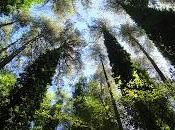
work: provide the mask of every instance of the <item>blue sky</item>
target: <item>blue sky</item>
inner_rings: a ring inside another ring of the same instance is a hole
[[[105,0],[92,0],[92,3],[91,8],[87,9],[79,2],[76,5],[77,9],[77,13],[72,16],[68,17],[74,22],[75,27],[82,32],[83,36],[88,44],[88,46],[87,47],[83,49],[82,59],[84,63],[84,68],[83,75],[88,77],[95,73],[96,69],[96,63],[90,56],[89,51],[90,53],[90,49],[89,46],[93,43],[90,43],[94,40],[91,36],[89,30],[88,25],[92,25],[94,19],[103,19],[107,21],[109,26],[113,31],[117,38],[118,32],[121,24],[128,23],[133,24],[133,21],[128,17],[130,16],[125,15],[124,12],[118,13],[114,12],[114,11],[109,9],[105,9],[104,6],[106,4]],[[147,46],[144,47],[149,51],[149,52],[152,57],[156,62],[163,72],[169,77],[171,77],[169,70],[169,69],[174,67],[170,65],[169,61],[164,58],[157,49],[151,41],[147,41],[147,37],[146,35],[140,38],[139,37],[140,42],[144,45],[145,41]],[[131,54],[132,58],[140,61],[143,66],[145,66],[145,69],[147,69],[149,73],[152,78],[157,78],[157,74],[153,68],[145,57],[142,52],[135,54],[134,52],[134,48],[131,47],[127,42],[123,41],[121,37],[118,38],[118,39],[121,45]],[[42,15],[48,16],[48,17],[53,19],[53,21],[58,20],[58,16],[54,14],[55,13],[50,9],[51,5],[47,5],[41,8],[33,9],[33,14],[41,16]],[[75,83],[78,79],[77,75],[76,74],[68,77],[64,77],[63,79],[64,83],[64,87],[67,91],[71,92],[71,85]],[[55,84],[49,89],[51,90],[55,90],[58,86]],[[99,40],[100,43],[103,43],[103,40]],[[150,48],[151,45],[152,49],[148,49],[146,48]],[[109,66],[109,62],[108,65],[106,66]]]
[[[102,19],[106,20],[109,24],[109,28],[113,28],[113,31],[116,36],[118,35],[118,32],[121,24],[128,23],[133,24],[133,21],[126,15],[122,12],[121,13],[117,13],[110,9],[105,9],[104,6],[107,2],[104,0],[92,0],[92,3],[91,8],[87,9],[82,5],[80,1],[76,4],[77,13],[72,16],[68,17],[74,22],[74,26],[80,30],[80,32],[83,32],[83,36],[85,39],[87,43],[93,41],[93,40],[90,35],[89,29],[87,25],[92,25],[93,23],[92,21],[95,19]],[[170,67],[172,67],[169,62],[169,61],[164,58],[163,57],[151,41],[150,41],[146,43],[150,45],[146,48],[152,47],[152,50],[148,50],[152,56],[152,58],[156,61],[158,65],[167,76],[170,77],[169,72]],[[42,7],[37,7],[33,8],[31,12],[35,16],[42,16],[40,15],[46,16],[50,18],[54,21],[59,21],[58,15],[54,14],[54,13],[51,9],[51,4],[48,4]],[[84,50],[83,58],[85,63],[85,71],[84,71],[86,76],[93,74],[95,71],[93,61],[92,62],[88,62],[86,61],[90,61],[89,57],[87,54],[89,51],[87,46]],[[140,60],[144,54],[140,53],[138,55],[134,54],[134,50],[129,45],[129,44],[124,41],[123,42],[121,38],[119,38],[119,40],[122,46],[131,54],[133,58],[138,58],[138,56],[139,55]],[[139,38],[141,43],[147,42],[146,41],[147,37],[146,35],[141,38]],[[155,73],[153,69],[152,68],[151,73]],[[149,66],[149,67],[153,68],[150,66]]]
[[[96,72],[96,64],[89,55],[90,50],[89,46],[91,45],[94,39],[92,38],[88,25],[90,25],[94,24],[92,20],[102,19],[108,22],[109,27],[113,32],[113,33],[118,39],[121,45],[126,49],[128,53],[130,53],[132,58],[138,60],[143,63],[142,64],[142,65],[147,67],[146,69],[150,68],[149,69],[149,73],[152,77],[156,77],[157,76],[152,66],[147,61],[142,53],[139,53],[135,54],[134,52],[134,48],[131,47],[127,42],[122,40],[122,38],[118,36],[119,29],[121,24],[128,23],[133,24],[133,21],[123,12],[117,13],[113,11],[115,10],[109,9],[105,9],[104,6],[107,2],[104,0],[92,0],[92,3],[91,8],[87,8],[82,5],[80,1],[76,4],[77,9],[75,14],[66,18],[69,19],[73,22],[75,27],[83,34],[83,38],[85,39],[88,44],[89,45],[85,47],[82,52],[82,59],[84,63],[84,68],[83,75],[85,76],[89,76]],[[170,65],[169,61],[164,58],[163,57],[151,41],[146,41],[147,37],[146,35],[140,38],[139,37],[140,42],[144,44],[146,42],[147,42],[145,47],[150,53],[152,57],[157,63],[158,65],[165,74],[169,77],[171,77],[169,71],[169,69],[173,67]],[[32,7],[30,12],[31,16],[36,17],[46,17],[57,23],[64,25],[65,20],[67,19],[62,20],[60,19],[58,15],[53,12],[51,3],[47,3],[47,4],[43,6],[39,5]],[[23,68],[27,65],[27,61],[28,61],[27,57],[20,57],[22,59],[19,67],[16,67],[17,62],[15,62],[19,57],[16,57],[11,63],[7,65],[7,69],[8,68],[18,74],[22,72],[22,68]],[[62,78],[64,82],[64,86],[67,86],[66,89],[70,90],[69,85],[74,83],[79,78],[74,76],[76,75],[70,75],[72,76]],[[22,34],[23,33],[29,29],[27,28],[22,28],[12,35],[11,42],[12,42],[19,38]],[[55,90],[58,87],[54,82],[51,84],[55,84],[51,88],[51,90]],[[99,40],[100,44],[103,44],[103,40]],[[150,45],[153,49],[149,50],[146,48],[150,48]]]
[[[133,24],[133,21],[128,17],[130,16],[125,15],[124,12],[117,13],[112,10],[109,9],[105,9],[104,6],[106,4],[105,0],[92,0],[92,4],[90,9],[86,9],[79,1],[76,5],[77,9],[75,14],[67,18],[71,19],[74,24],[74,25],[83,35],[83,37],[86,41],[88,45],[83,49],[82,54],[82,58],[84,65],[84,70],[82,74],[79,74],[79,76],[83,75],[88,77],[95,73],[97,64],[90,56],[89,51],[90,53],[90,49],[89,47],[94,43],[92,43],[94,40],[91,35],[88,25],[92,25],[94,19],[102,19],[108,22],[109,27],[113,32],[113,33],[118,39],[121,45],[126,49],[128,53],[130,53],[133,60],[136,59],[140,61],[145,69],[149,69],[149,73],[152,77],[156,77],[157,76],[153,68],[141,52],[136,54],[134,52],[134,48],[131,47],[127,42],[122,40],[122,38],[118,36],[119,29],[121,24],[128,23]],[[167,59],[164,58],[151,41],[147,41],[148,38],[145,34],[144,36],[139,38],[139,40],[144,46],[145,41],[147,43],[145,47],[150,53],[152,57],[157,63],[158,65],[165,74],[169,77],[171,77],[171,76],[168,69],[173,68]],[[63,26],[65,21],[66,20],[61,20],[58,16],[58,15],[53,12],[51,8],[51,3],[49,3],[44,6],[39,5],[32,7],[31,11],[30,11],[32,16],[35,17],[40,17],[42,16],[47,17],[57,23],[62,23]],[[51,91],[56,92],[58,87],[63,87],[66,91],[71,93],[72,89],[72,85],[80,78],[75,73],[69,76],[58,77],[62,80],[62,85],[60,86],[55,82],[57,77],[57,72],[53,77],[52,85],[49,87],[49,91]],[[17,57],[9,64],[5,67],[17,74],[18,74],[23,72],[23,68],[27,65],[28,61],[27,57],[21,56],[23,57]],[[13,42],[17,39],[21,37],[22,33],[26,32],[30,28],[21,28],[18,32],[14,33],[11,38],[11,42]],[[21,65],[17,66],[15,65],[19,62],[15,62],[18,58],[22,59],[20,64]],[[97,41],[99,44],[103,44],[103,39]],[[0,21],[2,21],[7,18],[1,17],[0,16]],[[151,45],[152,49],[148,49]],[[109,66],[109,62],[108,62],[106,66]]]

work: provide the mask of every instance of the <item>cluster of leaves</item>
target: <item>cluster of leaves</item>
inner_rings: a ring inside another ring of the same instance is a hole
[[[82,127],[82,125],[77,127],[73,126],[73,129],[83,129],[81,128],[88,129],[115,129],[117,126],[113,111],[111,107],[111,103],[109,98],[109,94],[108,93],[104,93],[101,91],[104,91],[100,89],[100,85],[96,81],[92,81],[87,84],[84,80],[80,80],[80,81],[77,85],[76,83],[75,89],[74,96],[73,94],[75,100],[73,105],[73,113],[81,119],[84,127]]]
[[[95,129],[93,130],[100,129],[105,129],[103,130],[110,128],[111,130],[116,128],[116,121],[114,117],[113,113],[111,110],[111,105],[109,100],[108,95],[103,94],[103,96],[103,100],[102,98],[98,96],[102,96],[101,94],[99,94],[101,91],[99,87],[99,84],[95,81],[85,82],[81,80],[75,85],[75,91],[72,98],[66,96],[64,92],[62,90],[59,94],[57,101],[53,104],[52,102],[55,98],[49,93],[47,93],[42,102],[41,105],[40,109],[36,111],[34,115],[35,119],[34,118],[33,124],[34,124],[32,128],[34,130],[52,130],[56,128],[58,126],[64,126],[64,128],[71,129]]]
[[[139,126],[145,129],[147,128],[162,129],[170,129],[174,128],[173,124],[175,115],[172,109],[171,110],[169,99],[171,99],[173,94],[170,94],[171,89],[170,91],[169,87],[173,88],[173,85],[168,83],[162,83],[156,84],[158,83],[149,82],[144,78],[139,76],[139,74],[137,71],[133,71],[133,77],[134,77],[127,85],[127,86],[124,91],[125,91],[125,95],[122,96],[121,100],[126,107],[131,108],[131,112],[132,111],[130,114],[134,117],[134,119],[132,123],[134,122],[135,127]],[[151,122],[147,121],[146,123],[147,118],[151,120]],[[139,120],[136,119],[137,116]],[[143,114],[144,115],[146,116],[144,118]],[[145,113],[140,113],[143,112]]]
[[[127,85],[127,89],[125,89],[126,95],[125,94],[126,98],[127,101],[127,98],[129,102],[129,99],[131,103],[135,103],[131,101],[135,101],[133,100],[137,101],[142,101],[140,100],[147,101],[153,101],[163,96],[167,93],[168,89],[163,85],[158,85],[156,86],[155,84],[151,84],[147,82],[143,79],[141,79],[137,73],[137,71],[134,71],[133,74],[134,79],[131,80]]]
[[[16,77],[12,74],[9,72],[8,72],[1,70],[0,73],[0,105],[1,107],[5,105],[5,104],[9,102],[8,97],[10,93],[10,91],[11,91],[13,87],[16,82]]]
[[[75,11],[74,8],[75,5],[74,4],[75,0],[53,0],[54,2],[54,7],[53,7],[56,12],[61,16],[66,16],[73,13]]]
[[[0,12],[2,13],[6,13],[13,12],[17,9],[22,9],[24,12],[24,10],[28,10],[33,4],[37,4],[38,2],[38,4],[43,2],[43,0],[4,0],[6,1],[2,0],[0,2],[1,7],[0,5]]]

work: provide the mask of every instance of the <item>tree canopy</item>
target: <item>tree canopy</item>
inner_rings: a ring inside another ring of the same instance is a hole
[[[0,129],[5,130],[53,130],[58,129],[65,130],[69,129],[74,130],[136,130],[140,129],[145,130],[175,130],[175,110],[174,106],[175,100],[175,43],[174,33],[175,27],[174,0],[162,0],[158,1],[150,0],[114,0],[112,1],[98,0],[0,0],[0,105]]]

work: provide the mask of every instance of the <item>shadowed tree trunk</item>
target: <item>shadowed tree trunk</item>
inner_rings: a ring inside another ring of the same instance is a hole
[[[28,45],[36,40],[41,36],[39,35],[34,38],[25,42],[24,45],[21,45],[23,46],[13,52],[11,52],[13,53],[3,59],[0,63],[0,69],[1,69],[11,61],[14,59],[12,58],[14,58],[25,49]]]
[[[174,20],[175,22],[175,12],[171,11],[163,10],[159,10],[151,8],[149,8],[146,6],[144,7],[136,5],[127,5],[121,4],[122,6],[135,22],[144,29],[149,38],[151,39],[160,50],[164,56],[168,58],[171,61],[174,66],[175,64],[175,39],[174,35],[175,25]]]
[[[0,49],[0,54],[5,51],[9,48],[11,47],[17,43],[24,38],[21,38],[19,39],[5,47],[5,48]]]
[[[112,103],[113,108],[114,110],[115,116],[117,120],[118,124],[118,128],[119,130],[123,130],[122,122],[121,121],[119,112],[114,98],[112,91],[111,85],[110,85],[108,77],[106,72],[102,58],[99,56],[100,58],[101,63],[103,70],[103,71],[106,81],[110,95]]]
[[[120,76],[120,78],[124,84],[124,86],[133,78],[132,73],[133,69],[132,64],[130,61],[131,61],[129,54],[125,51],[123,49],[118,42],[115,37],[110,34],[106,29],[103,30],[104,38],[104,43],[107,49],[108,56],[110,61],[110,64],[112,68],[113,76],[115,78],[119,76]],[[122,87],[121,90],[123,89]]]
[[[5,107],[0,109],[0,119],[1,123],[0,126],[3,130],[3,128],[14,129],[25,129],[25,130],[29,129],[29,121],[33,121],[33,116],[36,110],[40,108],[40,104],[47,89],[48,84],[50,84],[52,80],[52,77],[54,73],[60,57],[60,53],[62,49],[63,48],[61,48],[50,51],[48,51],[44,54],[40,56],[39,57],[34,63],[26,68],[24,73],[22,75],[21,73],[21,78],[17,80],[17,83],[15,87],[12,91],[10,97],[10,103]],[[19,111],[15,112],[15,108],[19,108]],[[11,121],[13,122],[9,122],[9,118]],[[21,124],[17,123],[21,122]]]
[[[0,28],[14,24],[16,21],[12,21],[12,22],[0,24]]]
[[[125,51],[123,49],[118,42],[115,37],[111,35],[108,31],[109,30],[104,29],[103,31],[104,37],[104,43],[107,49],[108,56],[112,67],[113,76],[114,78],[120,75],[121,80],[124,82],[124,83],[121,88],[121,92],[122,90],[127,88],[127,84],[130,80],[134,78],[132,75],[133,68],[129,54]],[[151,112],[146,105],[142,102],[138,103],[136,103],[134,104],[134,108],[131,108],[131,114],[128,112],[130,115],[134,117],[134,124],[139,124],[139,127],[137,126],[135,126],[139,128],[141,127],[142,127],[149,130],[160,130],[160,128],[157,124],[155,118],[156,120],[154,113]],[[123,97],[125,93],[126,92],[122,92]],[[129,110],[126,105],[126,109],[127,111]],[[139,120],[140,119],[142,120]]]
[[[131,35],[129,36],[131,40],[135,42],[139,48],[144,54],[151,63],[158,74],[163,82],[166,82],[167,80],[165,76],[159,68],[155,62],[146,51],[142,46],[137,39],[136,39]]]

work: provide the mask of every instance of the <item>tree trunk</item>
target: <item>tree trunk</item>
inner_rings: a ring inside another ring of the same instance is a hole
[[[116,119],[117,119],[118,125],[119,130],[123,130],[122,121],[121,123],[120,115],[118,111],[118,109],[116,105],[115,98],[114,100],[113,94],[111,89],[111,85],[110,85],[108,77],[104,66],[102,58],[100,56],[101,65],[102,63],[103,70],[105,77],[108,87],[110,95],[112,102],[112,106],[113,106]]]
[[[149,55],[138,41],[139,40],[135,39],[131,34],[130,38],[135,42],[145,55],[151,63],[158,74],[163,82],[166,82],[167,80],[165,76],[159,68],[155,62]]]
[[[34,38],[26,42],[23,46],[16,50],[9,56],[7,56],[7,57],[3,59],[4,60],[0,62],[0,69],[1,69],[7,64],[15,57],[24,50],[27,46],[28,45],[32,42],[36,40],[36,38],[37,40],[40,35],[39,35]]]
[[[3,26],[8,26],[13,24],[17,21],[12,21],[12,22],[0,24],[0,28],[5,27]]]
[[[130,57],[130,56],[120,45],[115,37],[106,29],[103,30],[104,38],[104,44],[107,50],[108,56],[110,63],[110,64],[112,68],[112,73],[113,71],[112,77],[115,78],[119,76],[123,84],[121,87],[121,90],[125,89],[124,88],[131,79],[133,79],[133,75],[132,74],[133,70],[132,63]]]
[[[113,74],[113,78],[114,78],[118,75],[121,75],[120,79],[125,83],[125,84],[120,87],[121,91],[122,91],[127,88],[127,83],[131,80],[135,78],[133,76],[132,78],[132,73],[133,69],[130,57],[126,51],[124,51],[123,47],[122,49],[114,36],[110,34],[108,30],[104,30],[103,34],[105,39],[104,43],[107,49],[109,60],[110,58],[110,63],[112,67]],[[157,123],[156,123],[154,114],[148,109],[147,110],[147,106],[142,102],[142,105],[139,105],[142,107],[136,107],[138,106],[137,102],[136,104],[134,104],[135,109],[131,108],[131,111],[129,110],[126,111],[130,114],[129,115],[133,117],[134,125],[134,126],[137,130],[137,126],[142,127],[145,129],[152,130],[160,130],[159,126],[157,126]],[[125,94],[126,93],[122,92],[122,95],[125,96]],[[128,79],[127,78],[127,74],[129,76]],[[126,110],[128,107],[129,106],[126,106]],[[124,81],[126,79],[128,80]],[[139,117],[138,115],[139,113]],[[135,122],[136,120],[136,124]],[[138,114],[135,114],[136,113]]]
[[[0,49],[0,54],[9,48],[14,45],[21,40],[23,39],[21,38],[12,43],[7,46],[7,47]]]
[[[139,26],[144,29],[149,38],[155,43],[156,47],[160,50],[164,57],[168,58],[174,66],[175,64],[175,41],[174,32],[175,28],[174,23],[175,19],[175,15],[174,11],[163,9],[164,10],[159,10],[152,8],[144,7],[140,7],[136,5],[125,5],[121,3],[120,4],[124,9],[130,16],[138,25]]]
[[[57,48],[59,49],[50,50],[46,52],[46,53],[39,56],[32,64],[28,66],[20,76],[20,77],[17,81],[17,83],[13,89],[10,93],[9,100],[10,100],[8,104],[0,109],[0,123],[1,121],[0,128],[4,130],[6,126],[9,129],[13,129],[17,130],[18,129],[23,130],[27,130],[28,122],[34,120],[34,112],[40,108],[40,104],[42,101],[43,97],[46,93],[48,84],[50,84],[52,80],[52,77],[54,73],[61,55],[62,48]],[[20,107],[19,112],[14,111],[16,106]],[[19,115],[22,114],[23,116]]]

